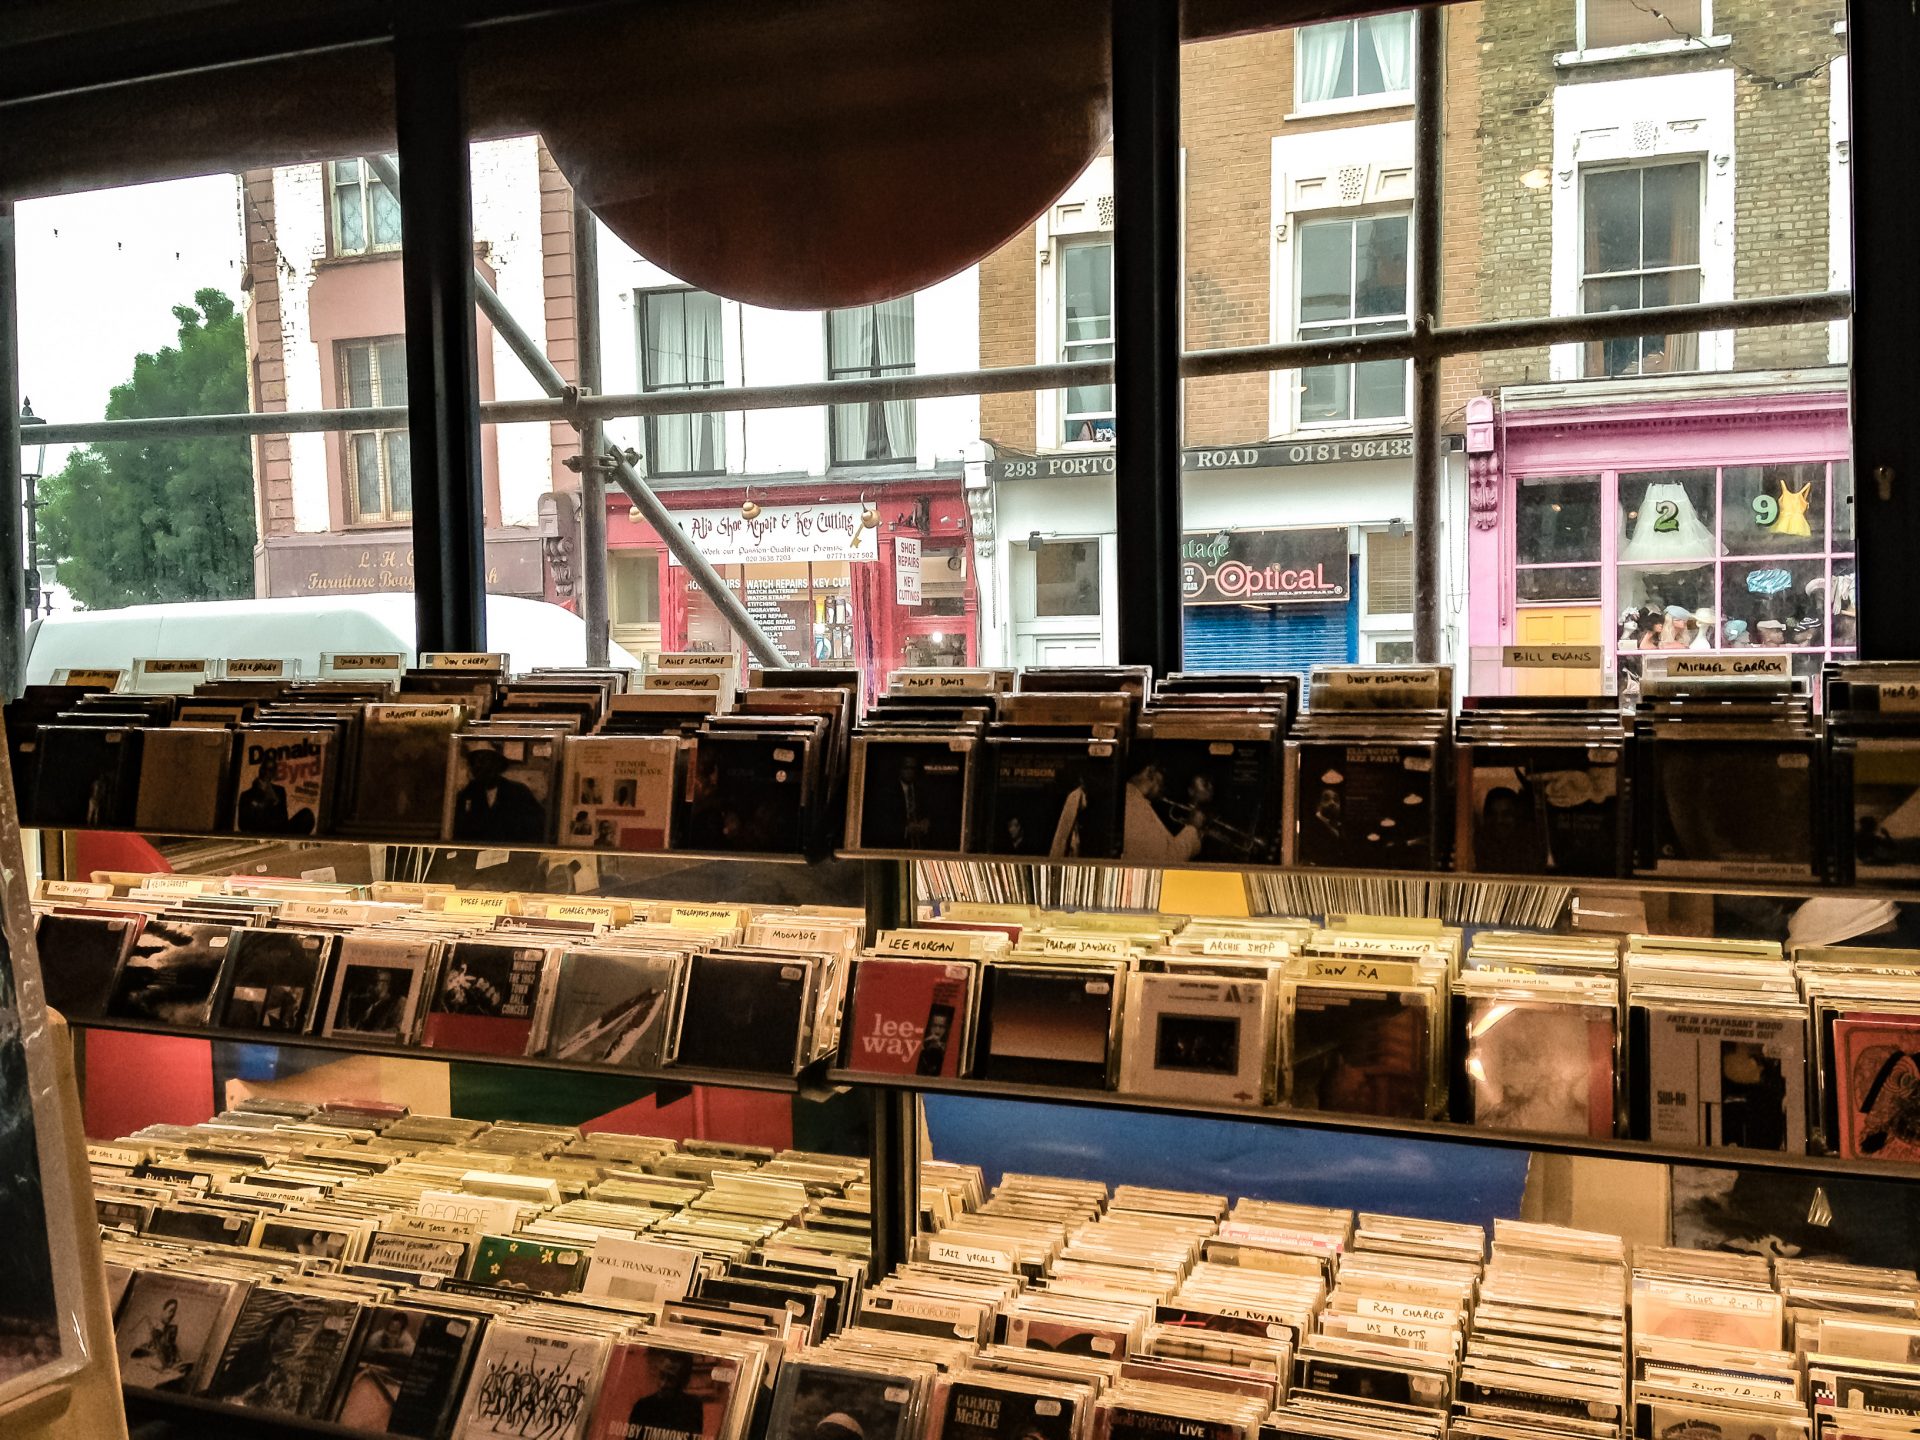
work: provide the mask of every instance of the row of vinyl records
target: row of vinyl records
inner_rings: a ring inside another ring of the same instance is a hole
[[[1920,664],[1836,662],[1824,674],[1825,726],[1816,719],[1805,679],[1748,675],[1739,661],[1652,660],[1632,716],[1609,697],[1468,697],[1456,706],[1448,667],[1318,666],[1302,712],[1296,675],[1172,675],[1157,682],[1142,668],[1025,670],[1007,692],[997,672],[970,672],[929,694],[921,672],[904,672],[865,715],[855,737],[847,824],[850,849],[1114,859],[1141,865],[1219,863],[1581,876],[1741,877],[1810,883],[1920,879],[1920,700]]]
[[[197,1127],[159,1126],[90,1150],[124,1383],[193,1394],[263,1415],[330,1417],[370,1433],[459,1439],[536,1434],[548,1440],[1210,1440],[1667,1440],[1888,1440],[1920,1434],[1920,1279],[1910,1270],[1625,1244],[1618,1236],[1500,1219],[1484,1227],[1266,1200],[1010,1173],[988,1194],[977,1168],[925,1161],[926,1214],[909,1262],[883,1276],[870,1267],[859,1161],[761,1150],[283,1102],[254,1102]]]
[[[37,932],[49,1002],[69,1015],[289,1035],[315,1033],[464,1054],[527,1055],[641,1070],[681,1066],[789,1077],[832,1055],[847,1073],[1110,1091],[1177,1104],[1268,1107],[1420,1120],[1442,1117],[1479,1129],[1912,1162],[1920,1157],[1920,1131],[1908,1102],[1920,1076],[1920,952],[1706,939],[1481,931],[1471,940],[1443,923],[1363,917],[1216,919],[1118,913],[1041,916],[993,907],[952,907],[926,925],[881,931],[863,950],[861,920],[844,914],[644,901],[601,919],[454,913],[401,901],[291,901],[253,893],[155,897],[135,883],[121,894],[59,899],[43,888]]]
[[[1297,675],[1152,675],[1143,669],[904,670],[860,717],[857,671],[759,671],[735,698],[728,671],[691,669],[650,674],[636,692],[621,671],[411,671],[399,682],[209,680],[190,695],[130,695],[78,685],[33,686],[5,712],[16,789],[27,824],[194,833],[416,837],[478,845],[818,854],[839,838],[851,849],[1111,860],[1150,866],[1192,862],[1585,876],[1738,877],[1808,883],[1920,879],[1920,663],[1835,662],[1824,677],[1825,725],[1814,716],[1805,680],[1745,674],[1740,660],[1657,657],[1630,723],[1610,698],[1468,697],[1457,715],[1447,667],[1326,666],[1314,671],[1305,711]]]

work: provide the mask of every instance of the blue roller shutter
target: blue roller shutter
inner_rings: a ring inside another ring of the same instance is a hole
[[[1307,673],[1316,665],[1352,663],[1357,657],[1357,606],[1349,602],[1323,605],[1210,605],[1186,607],[1183,619],[1183,668],[1190,671]]]

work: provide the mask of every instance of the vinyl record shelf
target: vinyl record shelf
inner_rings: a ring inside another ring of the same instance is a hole
[[[67,1017],[69,1027],[76,1030],[120,1032],[287,1049],[307,1049],[403,1060],[489,1065],[498,1067],[621,1078],[664,1086],[707,1086],[778,1093],[823,1095],[824,1065],[815,1065],[794,1075],[750,1071],[668,1067],[644,1069],[540,1057],[471,1052],[412,1044],[385,1044],[374,1040],[286,1032],[172,1025],[136,1019]]]

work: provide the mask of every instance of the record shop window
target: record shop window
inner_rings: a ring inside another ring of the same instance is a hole
[[[881,378],[913,373],[915,362],[915,316],[912,296],[830,312],[827,316],[829,379]],[[832,462],[838,466],[913,459],[916,452],[915,404],[912,400],[874,401],[833,406],[831,424]]]
[[[1589,170],[1582,174],[1582,311],[1587,314],[1697,302],[1701,297],[1702,166],[1698,160],[1675,163]],[[1588,342],[1583,350],[1585,374],[1591,378],[1699,370],[1699,338],[1697,333],[1632,337]]]
[[[1314,219],[1299,223],[1297,243],[1299,272],[1296,338],[1301,342],[1405,331],[1408,327],[1408,270],[1409,216],[1400,214]],[[1312,367],[1300,372],[1299,417],[1303,425],[1404,418],[1408,413],[1408,363],[1403,359]]]
[[[338,257],[399,250],[402,244],[400,201],[359,157],[328,162],[326,167],[331,225],[332,253]]]
[[[348,432],[342,439],[352,523],[369,524],[405,522],[412,512],[409,435],[403,427]],[[340,343],[339,352],[341,395],[348,408],[406,406],[408,399],[404,338],[388,338]]]
[[[1295,33],[1296,103],[1301,111],[1350,109],[1412,102],[1414,29],[1412,11],[1300,27]]]

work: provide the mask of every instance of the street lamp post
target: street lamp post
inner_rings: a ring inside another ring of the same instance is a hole
[[[37,484],[43,473],[46,446],[44,441],[36,443],[28,437],[32,432],[27,428],[47,425],[47,420],[32,413],[30,400],[23,399],[20,423],[22,428],[21,469],[26,517],[26,576],[28,583],[28,619],[38,619],[47,582],[43,578],[37,536]]]

